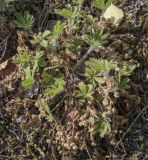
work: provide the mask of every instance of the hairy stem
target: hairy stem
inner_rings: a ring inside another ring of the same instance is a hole
[[[88,59],[92,52],[93,50],[94,52],[95,47],[91,46],[86,53],[79,61],[76,66],[77,67],[78,67],[83,63],[84,63],[86,59]]]

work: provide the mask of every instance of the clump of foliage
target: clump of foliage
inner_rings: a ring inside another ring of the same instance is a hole
[[[16,20],[14,21],[18,28],[26,30],[31,30],[32,27],[34,23],[34,18],[30,13],[26,11],[27,12],[21,13],[16,13],[15,16],[16,16]]]
[[[7,10],[10,6],[10,2],[14,1],[12,0],[0,0],[0,12],[3,12]]]
[[[38,72],[40,67],[44,67],[44,61],[42,57],[43,57],[43,53],[40,51],[36,51],[36,52],[34,57],[31,57],[30,53],[28,51],[24,51],[16,60],[16,63],[21,63],[22,65],[23,70],[25,74],[25,80],[23,81],[23,85],[25,89],[28,89],[32,87],[35,83],[35,76],[36,72]]]
[[[115,61],[101,58],[94,58],[93,54],[96,49],[102,48],[107,44],[110,34],[101,29],[97,24],[99,19],[95,19],[84,11],[82,11],[84,0],[72,0],[73,5],[69,5],[62,9],[56,9],[55,13],[65,18],[63,21],[57,21],[52,30],[46,30],[37,34],[31,42],[34,48],[33,52],[24,51],[16,60],[16,62],[21,64],[24,72],[24,77],[23,86],[26,90],[31,88],[38,82],[42,86],[43,98],[39,99],[38,104],[41,113],[47,118],[49,122],[56,122],[55,118],[50,109],[47,101],[53,99],[57,96],[61,96],[68,97],[69,89],[66,89],[70,82],[66,75],[74,75],[74,80],[79,82],[76,87],[72,91],[75,99],[72,99],[71,105],[76,100],[79,107],[86,105],[96,105],[97,101],[95,97],[98,93],[100,89],[110,100],[109,94],[118,90],[125,90],[129,89],[129,76],[131,76],[135,69],[135,65],[126,63],[121,64]],[[93,133],[99,134],[101,138],[111,131],[111,126],[108,120],[108,115],[104,115],[103,111],[99,111],[94,115],[95,119],[93,125]],[[27,31],[31,30],[34,23],[34,17],[28,12],[24,12],[23,14],[17,13],[15,23],[18,27]],[[102,0],[101,1],[93,0],[92,5],[100,9],[104,12],[107,7],[111,5],[111,0],[106,1]],[[103,98],[99,98],[101,99],[98,105],[105,107],[109,104],[103,104]],[[76,60],[76,65],[70,60],[72,59]],[[78,76],[76,76],[82,74],[83,79]],[[83,73],[79,73],[78,67]],[[67,59],[67,56],[70,52],[70,55]],[[55,60],[57,65],[55,67]],[[84,67],[80,68],[82,64]]]

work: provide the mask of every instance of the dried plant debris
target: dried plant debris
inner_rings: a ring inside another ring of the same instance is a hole
[[[147,33],[148,27],[147,9],[148,3],[144,0],[90,0],[71,0],[59,1],[55,0],[37,1],[30,1],[0,0],[0,160],[73,160],[144,160],[148,159],[148,86],[148,46]]]

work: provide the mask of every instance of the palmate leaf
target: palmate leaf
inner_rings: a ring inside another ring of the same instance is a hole
[[[31,39],[31,43],[34,45],[39,44],[41,47],[46,48],[48,47],[48,40],[46,40],[47,36],[48,36],[52,33],[48,30],[44,31],[43,33],[39,33],[37,38],[32,40]]]
[[[90,33],[91,34],[82,36],[83,40],[88,44],[91,46],[96,47],[94,48],[101,46],[103,46],[107,41],[108,34],[107,36],[107,34],[103,34],[103,31],[98,29],[93,28]]]
[[[34,58],[33,63],[32,75],[34,76],[35,73],[39,68],[40,67],[43,65],[43,66],[47,64],[42,63],[43,61],[42,57],[44,53],[40,51],[36,51],[36,54]]]
[[[128,64],[129,63],[125,63],[124,62],[123,67],[120,67],[119,72],[121,76],[131,76],[136,67],[136,65]]]
[[[29,77],[23,81],[23,86],[25,89],[25,90],[29,89],[34,85],[35,81],[33,77]]]
[[[129,80],[126,76],[126,78],[118,79],[116,77],[115,81],[116,80],[117,87],[120,89],[129,89],[129,83],[128,85],[129,81]]]
[[[111,131],[111,129],[110,124],[106,118],[102,117],[96,120],[94,130],[95,134],[99,133],[100,137],[103,138],[107,133]]]
[[[99,72],[104,72],[109,73],[110,71],[111,70],[115,68],[116,68],[116,64],[111,60],[111,61],[101,59],[91,58],[90,59],[90,60],[85,63],[88,67],[92,69],[96,72],[101,73]]]
[[[31,59],[30,60],[30,55],[28,51],[24,51],[23,53],[19,55],[19,56],[15,61],[15,62],[23,65],[25,63],[29,63]]]
[[[65,23],[60,23],[60,21],[58,21],[54,27],[53,31],[51,35],[49,37],[52,43],[53,42],[54,43],[58,40],[62,33],[65,26]]]
[[[25,30],[30,30],[32,27],[34,23],[34,18],[30,13],[26,11],[27,12],[21,13],[23,14],[17,13],[15,14],[16,18],[16,20],[14,22],[17,26],[18,27]]]
[[[85,75],[86,77],[89,81],[91,83],[94,85],[97,83],[101,84],[104,83],[105,83],[105,79],[104,78],[99,76],[99,72],[95,71],[94,69],[90,68],[87,67],[85,70]]]
[[[51,31],[47,30],[46,30],[42,33],[41,37],[42,39],[45,38],[51,34]]]
[[[61,16],[66,17],[64,18],[71,19],[75,17],[73,17],[74,15],[73,10],[71,9],[57,9],[56,8],[55,13],[60,15]]]
[[[48,74],[45,70],[43,73],[43,80],[41,82],[44,87],[48,87],[53,80],[53,79],[52,75]]]
[[[31,88],[35,82],[35,80],[32,72],[31,67],[29,63],[25,63],[23,66],[23,68],[25,75],[25,80],[23,82],[23,86],[25,89],[26,90]]]
[[[72,39],[68,40],[66,46],[67,44],[66,48],[67,46],[66,51],[68,52],[74,54],[72,55],[80,56],[80,52],[79,49],[81,46],[83,42],[79,39],[77,38],[70,38]]]
[[[82,103],[86,100],[91,100],[94,98],[92,96],[94,92],[93,89],[93,85],[89,84],[90,85],[86,85],[86,84],[82,82],[80,83],[79,84],[79,89],[76,93],[76,95],[79,99],[81,103],[82,101]]]
[[[53,84],[51,84],[51,86],[47,88],[45,92],[47,93],[45,94],[53,97],[60,93],[64,90],[65,82],[63,79],[64,78],[55,78]]]
[[[104,10],[105,8],[105,4],[104,0],[93,0],[93,3],[92,4],[99,9]]]

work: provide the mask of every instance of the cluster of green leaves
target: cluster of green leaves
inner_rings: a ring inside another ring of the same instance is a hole
[[[17,63],[21,64],[24,72],[25,74],[25,80],[23,82],[23,86],[25,89],[29,89],[35,84],[36,80],[35,81],[36,73],[39,73],[39,68],[44,68],[46,66],[46,62],[44,60],[43,56],[43,52],[39,51],[36,51],[35,56],[31,57],[28,51],[24,51],[15,61]],[[65,81],[64,81],[62,76],[58,77],[59,78],[52,76],[54,75],[49,74],[45,71],[44,71],[42,76],[43,78],[43,80],[41,80],[41,83],[46,90],[45,92],[47,96],[48,95],[49,95],[53,97],[55,96],[64,90]]]
[[[93,100],[93,96],[95,86],[98,85],[105,84],[106,81],[111,78],[116,80],[115,81],[116,87],[118,87],[120,89],[128,89],[129,87],[128,83],[129,81],[128,76],[131,76],[135,68],[135,65],[133,65],[125,63],[123,65],[119,66],[114,62],[112,60],[108,60],[92,58],[86,62],[85,75],[86,79],[88,80],[88,84],[87,85],[81,82],[79,85],[79,89],[77,93],[76,94],[80,101],[81,102],[85,102],[85,100]],[[115,75],[109,75],[111,71],[115,71]]]
[[[106,117],[100,116],[102,117],[97,118],[94,125],[94,133],[97,134],[99,133],[100,137],[102,138],[108,133],[111,131],[111,127],[109,122]]]
[[[79,6],[75,5],[77,6],[71,6],[71,5],[66,8],[62,9],[57,9],[56,8],[55,13],[67,19],[68,26],[67,27],[67,33],[70,34],[74,32],[79,26],[79,21],[80,23],[79,19],[82,15],[81,7],[79,7],[83,4],[80,2],[84,2],[79,0],[75,1],[78,5],[79,3]]]
[[[96,48],[97,47],[102,46],[107,42],[107,38],[108,38],[107,34],[103,34],[103,30],[101,30],[98,28],[94,28],[96,27],[92,28],[90,34],[88,35],[83,35],[83,39],[86,43],[92,47]]]
[[[7,10],[10,6],[10,2],[14,1],[12,0],[0,0],[0,12],[3,12]]]
[[[62,76],[61,76],[57,78],[58,77],[52,77],[54,76],[50,75],[46,72],[44,72],[43,75],[43,79],[42,83],[46,89],[45,92],[46,95],[53,97],[57,95],[63,91],[64,90],[65,82]]]
[[[44,67],[45,63],[43,57],[43,52],[40,51],[36,51],[36,52],[34,57],[31,57],[30,53],[28,51],[24,51],[15,61],[17,61],[15,62],[21,64],[25,75],[25,80],[23,82],[23,87],[26,89],[28,89],[32,87],[35,83],[35,73],[38,72],[40,67]]]
[[[48,30],[47,30],[42,33],[41,31],[36,38],[32,40],[31,41],[32,44],[35,45],[40,45],[41,47],[46,48],[48,47],[48,42],[47,38],[50,34],[51,32]]]
[[[79,89],[76,93],[76,95],[79,99],[81,103],[83,103],[87,100],[93,100],[93,96],[92,96],[94,92],[93,85],[90,84],[86,85],[86,84],[82,82],[80,83],[79,84]]]
[[[65,23],[61,23],[59,20],[55,25],[52,32],[48,30],[44,31],[43,33],[39,33],[37,37],[33,40],[31,40],[31,43],[34,45],[39,45],[44,48],[47,49],[45,48],[50,48],[54,50],[55,49],[57,48],[58,44],[57,45],[58,40],[62,34],[63,31],[65,26]]]
[[[16,16],[16,20],[14,22],[17,26],[18,28],[26,30],[30,30],[32,27],[34,23],[34,18],[30,13],[26,11],[27,12],[21,13],[16,13],[15,16]]]
[[[85,71],[85,75],[86,77],[89,81],[91,83],[94,85],[97,83],[101,84],[104,83],[105,83],[105,79],[104,75],[105,77],[111,70],[115,69],[117,65],[115,63],[114,64],[112,60],[110,61],[105,60],[101,59],[102,60],[98,59],[100,60],[93,58],[90,59],[90,60],[86,62],[87,67],[86,67]]]
[[[131,64],[125,63],[124,63],[122,67],[120,67],[116,68],[117,72],[116,76],[115,77],[115,81],[118,87],[118,88],[123,89],[129,89],[129,84],[128,86],[129,78],[127,77],[131,76],[136,67],[136,66]]]
[[[85,0],[72,0],[72,6],[70,5],[63,9],[59,9],[55,10],[55,13],[65,18],[65,21],[63,22],[58,21],[54,26],[52,31],[48,30],[39,33],[31,42],[36,48],[36,51],[32,55],[26,51],[21,54],[17,59],[16,62],[21,64],[25,75],[25,80],[23,81],[23,85],[25,89],[29,89],[38,81],[43,87],[44,91],[44,97],[50,97],[52,98],[59,94],[63,92],[66,84],[64,77],[60,72],[59,69],[47,70],[51,67],[49,65],[53,66],[52,62],[44,62],[44,56],[47,60],[49,56],[59,58],[57,53],[57,48],[60,47],[58,44],[63,33],[67,35],[63,38],[68,38],[63,42],[67,42],[61,48],[65,47],[66,52],[70,52],[78,57],[82,55],[80,49],[82,44],[89,47],[88,51],[82,58],[82,62],[89,58],[91,52],[95,49],[104,45],[107,43],[109,35],[106,33],[95,24],[93,16],[88,15],[82,11],[82,6]],[[94,98],[95,88],[99,86],[107,85],[107,80],[111,78],[114,79],[117,88],[122,89],[129,89],[128,78],[133,72],[136,66],[125,63],[122,66],[111,60],[98,59],[94,58],[91,58],[85,63],[86,67],[84,70],[85,82],[80,81],[78,88],[75,92],[75,94],[81,104],[84,104],[84,102],[92,102]],[[16,13],[16,19],[15,24],[20,28],[26,31],[30,30],[34,23],[34,19],[32,15],[27,12],[22,13],[24,14]],[[100,134],[100,137],[104,137],[106,133],[110,132],[110,124],[106,117],[101,116],[96,119],[94,126],[94,132]],[[38,103],[41,111],[47,116],[49,121],[51,122],[55,120],[55,118],[51,112],[51,111],[45,98],[41,98]],[[104,12],[109,5],[111,4],[111,0],[93,0],[92,4],[96,7]],[[87,28],[82,35],[77,34],[80,28],[80,21],[82,27]],[[45,53],[49,54],[48,49],[53,52],[47,56]],[[113,74],[110,72],[113,71]]]

